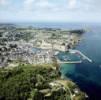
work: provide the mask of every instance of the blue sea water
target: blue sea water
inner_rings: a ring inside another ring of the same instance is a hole
[[[82,37],[82,41],[80,41],[80,42],[76,48],[77,49],[79,50],[93,60],[93,63],[87,62],[89,61],[84,61],[80,64],[62,64],[61,66],[61,70],[62,74],[71,79],[81,88],[81,90],[85,91],[88,95],[89,96],[89,100],[101,100],[101,24],[99,23],[33,23],[31,24],[26,24],[28,25],[36,27],[40,27],[40,28],[44,27],[53,28],[58,28],[75,29],[79,29],[84,28],[88,30],[89,30],[89,31],[83,34]]]
[[[89,96],[89,100],[101,100],[101,25],[96,25],[96,24],[94,25],[88,25],[88,26],[90,30],[90,31],[83,34],[82,39],[82,40],[76,48],[76,49],[81,51],[82,52],[86,55],[93,60],[93,63],[90,63],[86,61],[82,61],[84,62],[80,64],[77,64],[73,65],[73,64],[68,67],[67,67],[66,63],[65,65],[62,65],[62,74],[66,74],[64,75],[70,78],[77,83],[82,90],[86,92]]]

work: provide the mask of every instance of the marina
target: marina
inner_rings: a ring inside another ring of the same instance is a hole
[[[91,63],[93,62],[90,58],[83,54],[81,51],[77,50],[70,49],[68,53],[64,53],[63,55],[60,54],[57,58],[57,62],[60,64],[77,64],[81,63],[85,60],[86,60]]]
[[[85,60],[86,60],[90,62],[91,64],[93,62],[90,58],[83,54],[81,51],[77,50],[71,50],[70,48],[69,52],[75,54],[80,55],[84,61]]]

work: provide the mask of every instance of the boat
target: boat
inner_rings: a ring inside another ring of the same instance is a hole
[[[69,57],[65,56],[63,58],[64,61],[70,61],[71,59]]]

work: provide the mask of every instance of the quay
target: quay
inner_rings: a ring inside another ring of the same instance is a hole
[[[62,61],[58,60],[58,63],[63,64],[75,64],[82,63],[81,59],[80,61]]]

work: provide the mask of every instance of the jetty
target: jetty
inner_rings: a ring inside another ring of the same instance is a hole
[[[62,61],[58,60],[57,59],[58,63],[63,64],[77,64],[82,63],[81,59],[80,61]]]
[[[78,50],[71,50],[70,48],[69,52],[72,53],[74,53],[80,55],[83,59],[84,60],[88,60],[91,64],[93,62],[90,58],[85,55],[80,51]]]

